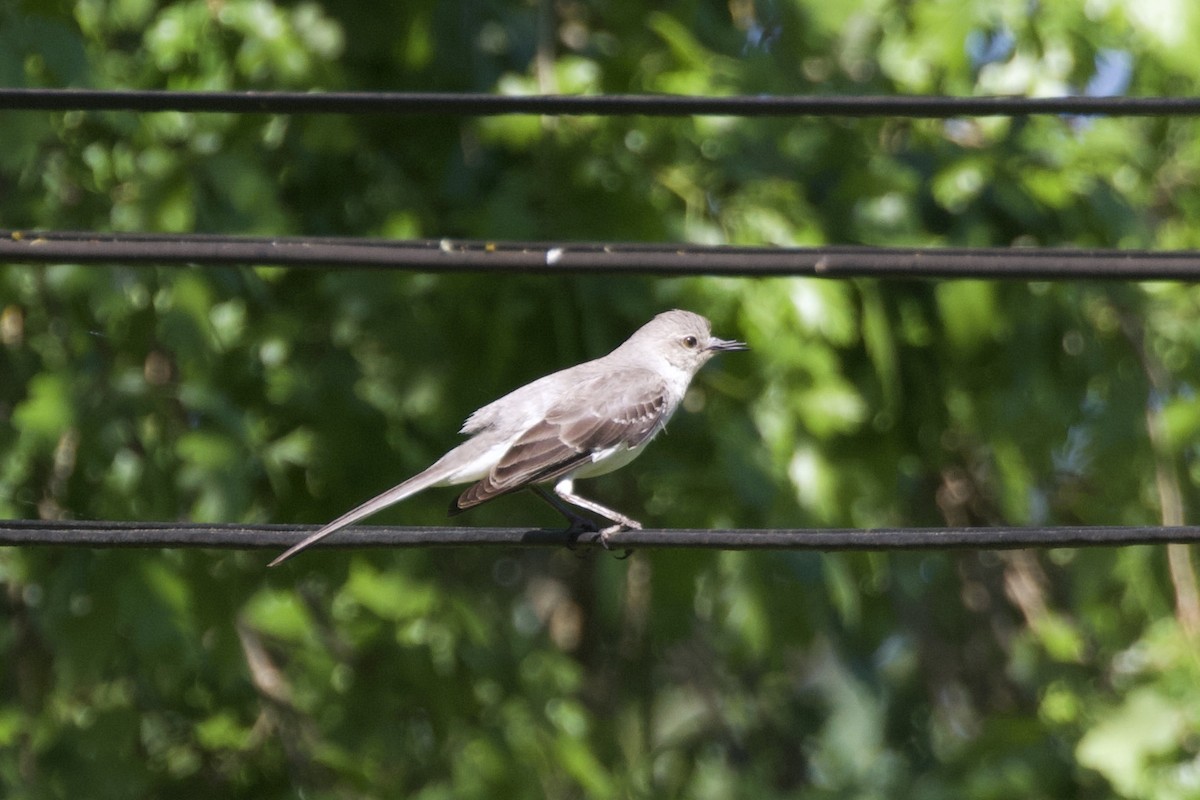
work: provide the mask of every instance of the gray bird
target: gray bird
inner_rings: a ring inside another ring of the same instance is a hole
[[[328,535],[430,487],[472,483],[451,506],[452,515],[512,491],[528,487],[562,513],[573,526],[591,525],[563,503],[593,512],[615,523],[600,531],[601,542],[608,548],[611,533],[643,527],[635,520],[574,493],[573,480],[605,474],[630,463],[673,416],[696,372],[717,352],[748,349],[744,343],[712,337],[709,320],[692,312],[673,310],[659,314],[608,355],[540,378],[473,412],[459,431],[472,437],[445,454],[429,468],[337,518],[276,558],[269,566],[275,566]],[[553,496],[540,486],[553,483]]]

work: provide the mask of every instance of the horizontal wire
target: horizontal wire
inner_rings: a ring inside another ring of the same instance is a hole
[[[837,529],[759,529],[755,530],[661,529],[630,530],[610,537],[611,548],[828,551],[1053,548],[1200,542],[1200,526],[1082,526],[1034,527]],[[93,548],[155,548],[260,549],[282,550],[315,531],[317,526],[12,520],[0,522],[0,546],[47,546]],[[599,534],[585,533],[577,536],[562,530],[483,527],[416,527],[360,526],[338,532],[313,547],[323,549],[493,546],[508,547],[557,547],[573,545],[599,546]]]
[[[1200,280],[1200,251],[1165,251],[1047,248],[745,247],[684,244],[503,242],[452,240],[403,240],[315,237],[247,237],[201,234],[147,234],[0,230],[0,262],[156,265],[177,266],[208,264],[343,268],[364,267],[428,272],[581,273],[684,275],[936,278],[1043,279]]]
[[[424,114],[475,116],[511,114],[684,116],[691,115],[951,118],[963,116],[1021,116],[1044,114],[1130,116],[1200,116],[1200,97],[1058,97],[842,96],[838,95],[736,96],[718,97],[650,94],[628,95],[542,95],[520,96],[471,93],[363,92],[304,92],[116,90],[5,88],[0,89],[0,111],[70,111],[201,112],[293,114]]]

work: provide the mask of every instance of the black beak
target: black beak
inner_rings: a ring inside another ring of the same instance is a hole
[[[713,352],[736,351],[742,351],[750,349],[745,343],[733,340],[725,340],[713,337],[709,342],[706,349]]]

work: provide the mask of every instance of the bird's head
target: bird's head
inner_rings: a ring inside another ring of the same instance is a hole
[[[743,342],[721,339],[712,335],[710,322],[705,317],[684,310],[671,310],[658,315],[633,334],[622,347],[632,353],[663,361],[675,368],[693,374],[718,352],[749,349]]]

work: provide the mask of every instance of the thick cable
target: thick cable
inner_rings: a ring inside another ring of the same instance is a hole
[[[752,117],[785,116],[894,117],[942,119],[957,117],[1052,115],[1157,116],[1200,116],[1200,97],[1063,96],[1055,97],[844,96],[840,95],[736,96],[717,97],[649,94],[631,95],[539,95],[523,96],[470,93],[358,92],[104,90],[37,88],[0,88],[0,111],[67,111],[180,112],[293,114],[354,114],[486,116],[512,114],[633,116],[674,116],[715,115]]]
[[[1056,548],[1200,542],[1200,526],[1163,527],[1155,526],[1031,526],[1027,527],[841,529],[650,529],[613,534],[610,541],[613,549],[704,549],[802,551],[903,551],[907,550]],[[316,530],[316,526],[70,521],[0,521],[0,546],[47,546],[81,548],[158,548],[268,550],[282,550]],[[341,531],[316,545],[312,550],[331,549],[441,547],[532,547],[599,546],[598,534],[586,533],[576,537],[562,530],[483,527],[416,527],[360,526]]]
[[[84,232],[0,230],[0,263],[58,263],[181,266],[195,265],[262,265],[333,268],[369,268],[429,272],[574,274],[587,273],[687,276],[701,275],[926,278],[965,278],[1035,280],[1088,279],[1200,281],[1200,251],[1164,251],[1049,248],[742,247],[669,244],[553,242],[532,243],[453,240],[395,240],[354,238],[278,237],[270,238],[196,234],[105,234]]]

